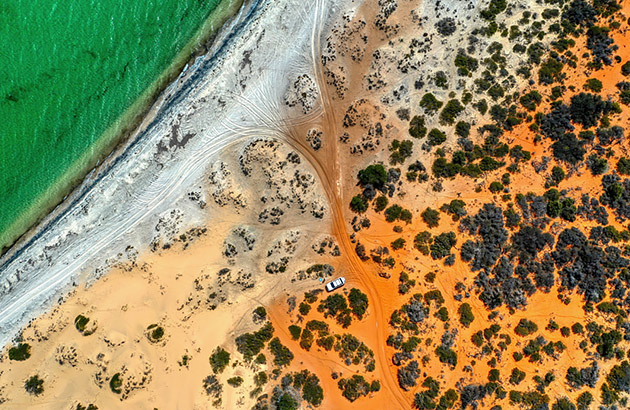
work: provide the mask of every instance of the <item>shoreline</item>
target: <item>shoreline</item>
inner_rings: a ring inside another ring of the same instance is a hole
[[[89,181],[92,174],[103,172],[110,157],[119,155],[131,144],[135,134],[141,134],[143,127],[150,123],[151,117],[157,113],[169,88],[173,86],[190,72],[195,70],[195,64],[213,48],[213,44],[223,27],[230,24],[230,20],[236,17],[247,0],[223,0],[215,8],[188,42],[176,55],[170,64],[115,121],[113,121],[88,150],[73,162],[55,182],[50,186],[0,234],[0,271],[4,267],[7,261],[11,259],[10,255],[27,246],[40,230],[44,229],[54,215],[63,213],[64,203],[71,200],[81,188],[85,181]]]
[[[258,0],[243,7],[230,27],[224,26],[219,33],[211,54],[201,58],[165,91],[159,104],[154,105],[155,114],[145,120],[141,128],[122,152],[108,157],[97,172],[93,172],[55,214],[26,243],[9,255],[5,254],[0,271],[1,327],[4,331],[0,341],[4,345],[16,336],[29,321],[64,299],[66,295],[80,283],[89,285],[117,263],[125,260],[125,249],[143,250],[155,233],[155,222],[169,212],[183,210],[187,216],[185,229],[203,222],[199,205],[191,202],[186,193],[200,184],[212,159],[232,142],[252,135],[237,131],[232,127],[234,115],[244,108],[240,99],[234,100],[229,85],[243,81],[253,84],[251,91],[260,87],[275,94],[261,96],[277,100],[286,86],[286,79],[267,73],[261,78],[253,72],[243,77],[243,72],[238,68],[244,54],[253,48],[264,56],[257,61],[269,61],[267,54],[276,52],[260,45],[261,36],[274,37],[288,28],[264,31],[261,27],[268,27],[266,20],[281,19],[282,7]],[[175,146],[162,155],[157,148],[172,137],[170,126],[186,117],[200,133],[186,148]],[[309,46],[310,33],[303,32],[300,47]],[[257,134],[261,129],[258,124],[250,124]],[[293,54],[296,42],[292,45],[285,50]],[[267,87],[269,81],[275,82],[273,87]],[[281,60],[274,64],[281,67]]]

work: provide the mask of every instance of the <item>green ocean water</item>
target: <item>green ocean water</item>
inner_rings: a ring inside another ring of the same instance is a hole
[[[0,250],[27,229],[68,190],[70,184],[111,145],[121,128],[145,106],[140,99],[152,95],[151,91],[174,65],[174,60],[182,57],[186,48],[192,49],[196,39],[201,37],[221,0],[3,0],[0,4],[0,127]]]

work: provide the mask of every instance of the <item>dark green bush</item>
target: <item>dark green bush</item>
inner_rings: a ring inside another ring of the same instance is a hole
[[[374,209],[376,212],[380,212],[384,210],[387,206],[389,201],[387,197],[383,195],[381,195],[376,198],[374,202]]]
[[[439,211],[433,209],[429,207],[428,206],[421,214],[422,219],[426,223],[428,227],[433,228],[438,226],[440,218]]]
[[[441,124],[446,125],[451,125],[455,123],[455,119],[460,113],[464,111],[464,106],[456,99],[450,99],[447,103],[443,110],[441,112],[439,118]]]
[[[349,293],[348,296],[349,305],[354,315],[361,319],[366,312],[368,307],[368,299],[367,295],[356,288],[352,288]]]
[[[442,107],[443,103],[437,99],[432,93],[427,93],[423,95],[419,104],[424,109],[426,113],[430,115],[438,111]]]
[[[374,165],[370,165],[358,173],[358,178],[360,185],[364,186],[369,184],[377,188],[382,188],[387,181],[387,173],[383,165],[376,164]]]
[[[415,115],[411,120],[409,126],[409,133],[412,137],[417,138],[422,138],[426,135],[427,131],[425,124],[425,119],[423,116],[419,116]]]
[[[462,303],[458,309],[458,312],[460,316],[459,319],[460,323],[466,327],[469,327],[472,322],[474,321],[474,317],[471,306],[467,303]]]
[[[447,138],[445,133],[439,130],[434,128],[429,132],[428,137],[428,142],[430,146],[436,146],[440,145],[445,142]]]
[[[440,234],[435,237],[432,244],[430,245],[431,255],[433,259],[440,259],[445,257],[449,255],[452,248],[456,243],[456,236],[454,232],[446,232]]]
[[[290,333],[293,340],[297,340],[301,338],[300,337],[302,330],[300,326],[294,325],[290,325],[288,329]]]
[[[243,382],[244,381],[242,377],[240,376],[235,376],[228,379],[227,378],[227,382],[230,386],[235,387],[239,387]]]
[[[34,375],[25,381],[24,386],[26,392],[32,395],[38,396],[44,392],[44,388],[43,386],[44,382],[38,375]]]
[[[595,78],[591,78],[587,80],[585,84],[585,88],[589,90],[598,93],[602,91],[603,85],[601,81]]]
[[[527,319],[521,319],[518,324],[515,328],[514,331],[517,335],[522,336],[527,336],[534,333],[538,330],[538,326],[533,322]]]
[[[350,203],[350,209],[355,212],[358,213],[363,213],[367,211],[369,207],[368,203],[363,196],[359,195],[355,195],[352,199]]]
[[[19,343],[18,345],[10,348],[8,352],[9,358],[10,360],[19,361],[23,361],[28,359],[31,355],[31,346],[27,343]]]
[[[209,359],[210,364],[212,368],[213,372],[217,374],[222,373],[229,363],[230,359],[230,354],[225,350],[221,347],[217,347],[211,355]]]
[[[122,392],[122,387],[123,381],[122,377],[120,373],[115,373],[112,377],[109,382],[109,384],[111,391],[117,394],[121,394]]]

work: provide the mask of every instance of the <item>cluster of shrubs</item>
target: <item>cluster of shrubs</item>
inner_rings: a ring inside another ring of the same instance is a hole
[[[347,328],[352,322],[352,317],[354,316],[360,320],[366,312],[368,307],[368,300],[367,295],[356,288],[350,290],[347,299],[344,295],[337,293],[329,296],[325,299],[321,301],[318,307],[318,312],[323,312],[325,317],[334,317],[338,323],[342,325],[343,328]]]
[[[355,196],[351,199],[350,206],[351,210],[357,213],[363,213],[368,210],[370,201],[374,200],[374,207],[377,212],[382,211],[387,205],[388,201],[386,195],[392,196],[395,189],[393,182],[399,178],[400,172],[391,168],[388,172],[382,164],[373,164],[358,172],[358,184],[363,190],[361,194]],[[398,162],[410,154],[412,145],[411,141],[396,141],[392,146],[392,160]],[[384,195],[377,197],[377,192],[381,192]]]
[[[378,380],[374,380],[370,383],[361,375],[354,375],[349,378],[341,378],[338,382],[338,386],[341,391],[343,396],[351,402],[353,402],[359,398],[367,395],[372,392],[376,392],[380,390],[380,383]]]
[[[275,386],[271,399],[277,409],[296,410],[300,407],[299,398],[299,392],[301,392],[301,398],[311,405],[316,407],[322,404],[324,396],[324,392],[319,379],[316,375],[305,369],[300,372],[290,373],[282,377],[280,386]]]
[[[438,399],[439,392],[440,390],[438,381],[429,376],[425,380],[421,385],[426,389],[415,394],[414,399],[414,406],[419,409],[423,410],[436,409],[444,409],[453,408],[459,397],[457,393],[454,389],[449,389]]]
[[[627,268],[630,261],[622,256],[621,250],[613,246],[603,249],[589,241],[579,229],[574,227],[565,229],[559,234],[555,250],[551,254],[558,270],[562,286],[570,290],[577,288],[579,292],[583,294],[586,301],[598,302],[605,296],[607,281],[616,276],[622,268]]]
[[[243,355],[246,361],[251,361],[255,356],[259,354],[264,347],[266,343],[272,339],[274,330],[271,323],[267,322],[261,329],[253,333],[246,333],[239,336],[235,339],[237,351]]]

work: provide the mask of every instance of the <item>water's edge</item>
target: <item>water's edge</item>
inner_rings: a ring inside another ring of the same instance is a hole
[[[3,248],[0,257],[0,271],[26,251],[33,243],[66,215],[71,208],[75,205],[118,163],[126,158],[130,150],[141,140],[148,130],[161,121],[165,112],[172,106],[185,97],[193,84],[211,67],[233,39],[242,31],[248,20],[259,8],[261,0],[224,0],[212,13],[200,31],[191,41],[198,40],[194,48],[179,62],[177,71],[172,69],[153,84],[162,86],[148,94],[153,98],[145,98],[144,94],[134,105],[144,101],[145,105],[140,113],[132,116],[132,120],[123,127],[118,124],[126,113],[113,124],[119,126],[117,138],[108,144],[102,144],[106,147],[81,174],[66,182],[63,194],[53,199],[44,212],[38,212],[39,218],[20,234],[8,248]],[[211,27],[219,21],[218,27]],[[218,18],[217,13],[223,14]]]

